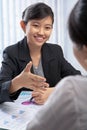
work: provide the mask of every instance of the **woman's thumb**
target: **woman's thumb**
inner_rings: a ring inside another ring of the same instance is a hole
[[[32,61],[30,61],[26,66],[24,70],[25,72],[29,72],[31,69],[32,65]]]

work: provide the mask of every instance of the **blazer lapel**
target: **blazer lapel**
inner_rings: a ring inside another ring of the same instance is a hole
[[[29,49],[27,44],[27,40],[26,37],[20,42],[19,51],[19,58],[22,62],[23,61],[29,62],[31,59]]]
[[[48,45],[47,47],[47,43],[45,43],[42,48],[42,63],[44,74],[47,80],[48,79],[49,81],[50,73],[50,66],[51,62],[55,59],[54,58],[50,49]]]
[[[29,49],[27,44],[27,40],[26,37],[20,42],[19,49],[19,57],[21,69],[23,70],[27,64],[27,62],[28,64],[30,60],[31,62],[31,59]],[[32,66],[31,71],[33,74],[33,68]]]

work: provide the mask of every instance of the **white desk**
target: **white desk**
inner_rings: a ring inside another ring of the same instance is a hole
[[[31,98],[31,93],[29,92],[22,92],[19,97],[15,102],[15,103],[10,102],[6,102],[2,104],[0,104],[0,126],[1,128],[5,128],[11,130],[25,130],[28,122],[30,122],[37,112],[42,106],[43,105],[37,105],[32,103],[32,104],[27,105],[23,105],[22,102],[28,100],[29,100],[30,96]]]

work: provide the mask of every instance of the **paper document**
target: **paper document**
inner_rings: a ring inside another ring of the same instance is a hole
[[[22,92],[18,98],[14,103],[12,102],[6,102],[2,104],[0,104],[0,126],[1,128],[5,128],[11,130],[25,130],[27,125],[32,119],[38,111],[42,106],[43,105],[37,105],[34,103],[23,105],[23,102],[28,101],[31,97],[31,92],[25,91],[23,92]]]

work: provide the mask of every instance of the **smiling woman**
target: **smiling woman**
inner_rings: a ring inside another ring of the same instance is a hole
[[[47,17],[40,20],[36,20],[38,19],[32,20],[30,18],[30,22],[21,21],[21,26],[24,31],[26,34],[28,42],[31,41],[29,44],[29,47],[33,47],[32,48],[36,45],[37,46],[42,46],[43,44],[44,43],[48,40],[51,34],[52,30],[53,22],[52,23],[52,18],[49,16],[45,16]],[[38,63],[37,64],[38,66]]]
[[[7,47],[3,52],[3,60],[1,69],[0,74],[0,98],[0,102],[11,101],[16,100],[21,91],[25,90],[30,91],[28,90],[33,90],[32,97],[33,95],[35,103],[40,104],[44,104],[47,99],[53,91],[54,90],[54,86],[63,78],[67,76],[72,75],[80,74],[80,72],[74,68],[71,64],[67,62],[63,55],[63,54],[62,50],[60,46],[56,44],[47,43],[47,41],[50,37],[53,29],[54,18],[54,14],[51,8],[51,7],[44,3],[40,2],[28,6],[25,10],[24,10],[22,15],[22,19],[20,22],[21,27],[25,34],[24,38],[20,41],[19,41],[15,44]],[[37,72],[36,73],[35,68],[37,68]]]
[[[9,45],[11,45],[15,43],[21,39],[24,35],[23,31],[21,31],[20,25],[19,23],[21,18],[21,14],[22,12],[27,6],[28,5],[39,2],[43,2],[49,5],[53,10],[55,15],[54,20],[55,18],[52,32],[52,36],[51,34],[49,41],[46,42],[56,43],[62,46],[62,47],[64,54],[64,55],[71,64],[78,69],[81,69],[83,73],[83,70],[76,61],[76,60],[73,55],[71,46],[70,42],[71,42],[69,38],[68,39],[67,28],[67,17],[71,9],[77,0],[69,1],[71,0],[65,0],[67,1],[61,0],[57,0],[55,3],[55,0],[54,0],[50,2],[50,0],[16,0],[15,1],[11,0],[0,0],[0,17],[1,15],[0,24],[0,67],[1,65],[3,49]]]

